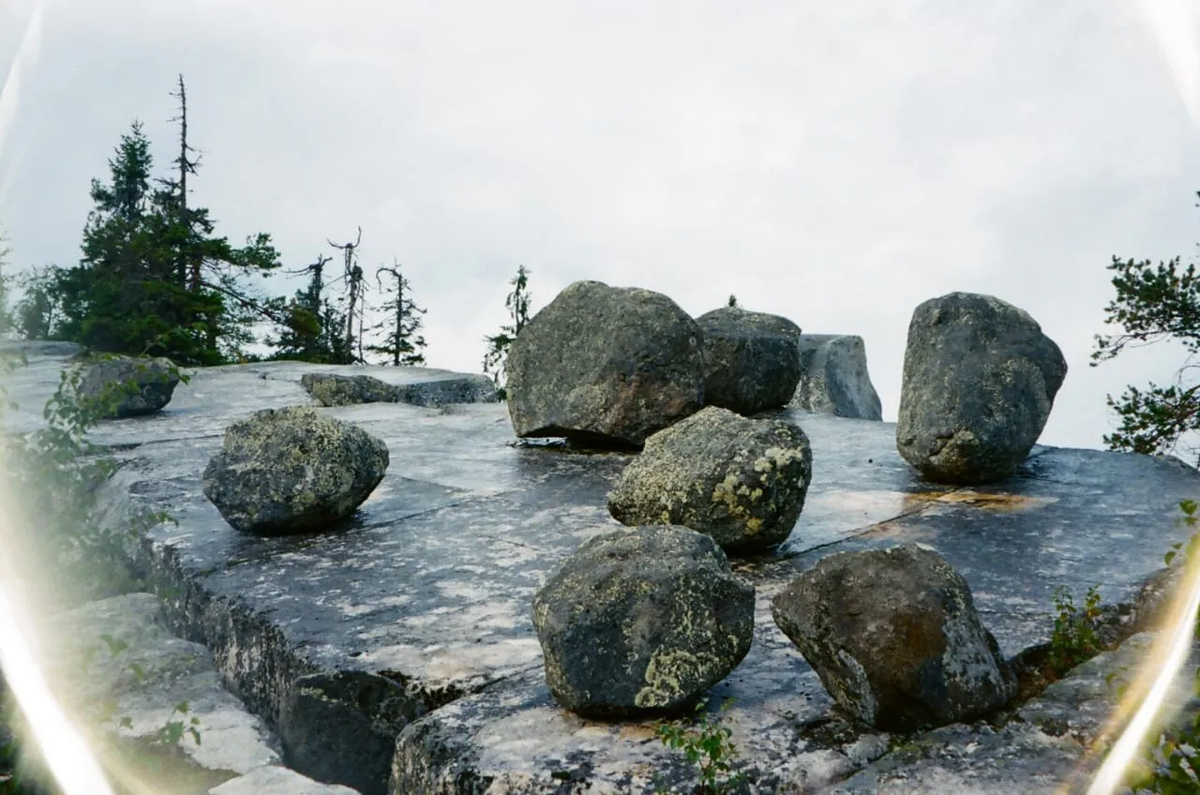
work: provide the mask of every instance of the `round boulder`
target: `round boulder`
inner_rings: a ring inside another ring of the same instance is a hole
[[[566,560],[534,597],[533,621],[543,652],[546,681],[553,696],[564,707],[582,716],[613,717],[680,710],[691,704],[706,690],[726,677],[743,659],[751,646],[754,621],[754,588],[732,574],[725,555],[712,539],[683,527],[657,526],[621,530],[590,539]]]
[[[203,492],[230,525],[239,530],[266,535],[276,535],[319,530],[351,515],[381,482],[390,461],[386,443],[353,424],[323,415],[310,408],[295,406],[264,410],[228,426],[222,450],[211,458],[203,474]]]
[[[919,543],[889,549],[831,554],[799,576],[773,599],[772,612],[777,626],[792,640],[835,701],[847,712],[864,723],[884,731],[908,731],[973,719],[1000,708],[1016,694],[1016,681],[1000,653],[995,639],[979,620],[967,582],[935,550]]]
[[[795,323],[780,316],[749,311],[736,307],[722,307],[699,316],[697,323],[702,330],[705,367],[705,405],[722,407],[741,414],[750,414],[786,405],[795,393],[801,374],[798,341],[802,330]]]
[[[909,327],[897,428],[897,445],[900,455],[932,482],[959,485],[977,485],[1005,479],[1024,461],[1043,430],[1057,392],[1065,377],[1068,367],[1058,346],[1043,334],[1038,323],[1024,311],[991,296],[966,293],[953,293],[927,301],[916,308]]]
[[[77,389],[77,395],[87,401],[94,401],[106,418],[121,418],[151,414],[160,410],[168,404],[180,379],[178,370],[168,358],[138,358],[123,356],[106,356],[88,367],[81,376]]]
[[[698,410],[702,406],[704,384],[700,329],[692,318],[665,295],[639,288],[615,288],[596,281],[579,281],[568,286],[526,324],[511,345],[506,360],[508,408],[517,437],[565,437],[581,443],[640,447],[649,435]]]
[[[725,550],[759,549],[779,544],[788,538],[801,512],[811,478],[812,456],[807,436],[799,426],[779,420],[752,420],[718,407],[708,407],[647,439],[644,450],[623,470],[607,500],[611,516],[626,525],[679,524],[710,536]]]

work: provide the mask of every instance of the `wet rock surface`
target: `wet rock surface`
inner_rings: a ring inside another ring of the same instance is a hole
[[[133,552],[139,569],[172,594],[165,608],[173,630],[207,647],[229,690],[273,727],[300,677],[362,671],[394,682],[396,701],[329,700],[330,706],[372,721],[374,704],[385,704],[385,715],[422,714],[402,729],[390,767],[405,770],[393,792],[546,792],[651,792],[655,774],[681,787],[695,782],[695,769],[654,738],[654,720],[600,721],[581,718],[555,704],[547,686],[529,605],[554,568],[589,538],[621,527],[605,509],[606,496],[631,456],[619,453],[579,454],[517,445],[503,405],[466,404],[453,411],[390,403],[320,409],[321,413],[353,422],[387,442],[392,462],[382,482],[347,523],[335,531],[269,538],[238,532],[201,493],[202,472],[230,423],[263,408],[312,404],[299,378],[329,368],[282,363],[201,369],[158,414],[106,422],[92,435],[123,464],[104,496],[113,518],[139,507],[167,510],[179,522],[144,529]],[[802,425],[814,453],[813,478],[797,526],[777,554],[733,561],[733,570],[756,587],[754,642],[740,666],[709,691],[712,707],[733,699],[722,720],[762,793],[780,791],[800,779],[867,792],[886,776],[891,792],[940,790],[901,787],[925,774],[961,787],[992,757],[1003,760],[1005,792],[1034,792],[1066,777],[1085,752],[1078,742],[1010,722],[1015,739],[968,752],[982,724],[950,726],[929,735],[931,758],[926,762],[880,745],[874,732],[828,735],[834,704],[815,674],[771,619],[770,601],[789,581],[834,551],[886,548],[917,539],[935,547],[970,584],[977,610],[1007,658],[1050,638],[1055,588],[1066,584],[1077,596],[1098,582],[1105,603],[1132,603],[1172,542],[1186,540],[1189,530],[1176,524],[1178,502],[1200,492],[1200,475],[1180,463],[1133,454],[1037,447],[1008,479],[985,487],[951,488],[927,484],[895,451],[895,425],[781,410],[774,415]],[[36,427],[66,360],[36,357],[5,381],[22,411],[8,417],[14,430]],[[329,780],[351,780],[357,760],[330,759]],[[364,792],[387,792],[386,777]]]
[[[799,340],[800,378],[787,406],[815,413],[830,414],[841,417],[882,421],[882,403],[869,377],[864,340],[857,335],[800,335]]]
[[[704,401],[702,334],[697,323],[666,295],[638,288],[617,288],[595,281],[579,281],[568,286],[529,321],[510,348],[507,359],[507,404],[517,437],[564,437],[586,442],[639,448],[649,435],[698,410]]]
[[[1000,654],[996,641],[978,619],[968,584],[935,550],[917,542],[883,550],[834,553],[791,582],[773,601],[774,621],[797,646],[839,705],[862,723],[887,731],[909,731],[983,716],[1005,705],[1016,694],[1016,680]]]
[[[924,302],[915,309],[909,326],[897,429],[897,444],[900,454],[930,481],[965,485],[998,481],[1012,474],[1033,448],[1049,416],[1055,396],[1066,375],[1067,365],[1057,345],[1043,334],[1037,322],[1024,311],[991,296],[967,293],[953,293]]]
[[[704,405],[721,407],[741,414],[749,414],[784,406],[796,390],[801,375],[798,339],[802,330],[794,322],[779,316],[749,311],[736,307],[722,307],[699,316],[696,320],[703,334],[704,369],[705,373]]]
[[[565,560],[538,592],[533,600],[533,623],[541,645],[547,684],[557,703],[583,716],[614,717],[677,710],[694,704],[700,694],[724,678],[744,659],[754,634],[754,588],[731,574],[726,556],[710,537],[680,526],[662,525],[621,530],[591,539]]]
[[[710,536],[726,550],[764,549],[788,539],[802,510],[812,472],[812,454],[807,437],[797,424],[773,419],[751,420],[722,408],[708,407],[649,438],[642,452],[627,465],[607,499],[611,515],[624,524],[678,524]]]
[[[140,358],[115,356],[103,358],[86,368],[78,386],[79,397],[92,400],[103,399],[112,401],[111,405],[105,404],[108,417],[130,417],[153,413],[160,410],[169,403],[180,378],[172,372],[173,363],[167,358]]]
[[[211,458],[203,473],[203,492],[233,527],[243,531],[264,534],[288,534],[323,529],[351,515],[383,479],[390,460],[386,443],[351,423],[322,415],[305,406],[290,406],[277,409],[264,409],[231,424],[225,432],[222,449]]]
[[[447,373],[441,378],[428,378],[412,383],[392,383],[374,375],[350,375],[332,372],[304,373],[300,382],[308,393],[325,407],[375,402],[398,402],[424,406],[434,406],[459,403],[494,402],[498,400],[496,387],[486,375]],[[394,377],[396,373],[425,368],[384,368],[383,377]]]

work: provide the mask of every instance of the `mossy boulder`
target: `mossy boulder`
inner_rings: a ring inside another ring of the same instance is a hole
[[[617,288],[595,281],[579,281],[568,286],[526,324],[510,346],[506,362],[508,410],[517,437],[564,437],[586,445],[640,447],[649,435],[698,410],[702,406],[704,383],[701,332],[695,321],[666,295],[638,288]]]
[[[621,530],[590,539],[560,566],[533,599],[533,620],[543,652],[546,681],[554,698],[564,707],[584,716],[609,717],[678,711],[694,703],[703,692],[726,677],[742,661],[751,646],[754,622],[754,588],[731,573],[727,558],[711,538],[682,527],[656,526]]]
[[[744,415],[785,406],[796,391],[802,373],[798,341],[802,330],[794,322],[780,316],[750,311],[737,307],[723,307],[704,314],[696,319],[703,334],[705,381],[704,405],[722,407]]]
[[[801,427],[782,420],[750,420],[724,408],[709,407],[648,438],[642,453],[624,468],[608,498],[609,513],[625,525],[677,524],[710,536],[727,551],[765,548],[786,541],[801,514],[812,471],[812,455],[808,439]]]
[[[353,424],[324,415],[308,407],[293,406],[280,409],[265,409],[227,427],[222,450],[211,458],[203,474],[203,492],[230,525],[239,530],[265,535],[275,535],[320,530],[351,515],[381,482],[390,461],[386,443]]]
[[[932,547],[914,543],[888,549],[837,553],[825,557],[773,597],[773,619],[818,674],[827,691],[846,712],[863,723],[884,731],[908,731],[978,718],[1005,705],[1016,693],[1016,681],[992,635],[983,625],[975,609],[970,589],[963,577]]]
[[[146,415],[159,411],[169,403],[180,380],[179,373],[168,358],[140,358],[113,355],[95,359],[84,368],[77,389],[78,396],[87,401],[94,401],[103,408],[102,415],[106,418],[121,418]]]
[[[1002,480],[1012,474],[1028,455],[1048,420],[1056,393],[1065,379],[1068,367],[1059,347],[1042,332],[1038,323],[1024,311],[992,296],[966,293],[953,293],[924,302],[915,309],[909,327],[904,363],[902,389],[896,433],[898,452],[930,482],[958,485],[978,485]]]

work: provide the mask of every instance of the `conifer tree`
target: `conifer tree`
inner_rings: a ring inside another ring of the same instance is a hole
[[[245,283],[246,277],[267,274],[279,267],[279,259],[268,235],[259,233],[238,248],[216,234],[207,209],[190,206],[188,176],[197,174],[198,161],[189,157],[193,150],[187,138],[186,88],[180,75],[178,87],[180,136],[175,178],[152,180],[153,159],[140,122],[135,121],[109,162],[110,182],[92,181],[91,197],[95,203],[84,231],[83,256],[78,267],[55,269],[44,287],[59,319],[56,335],[97,349],[116,353],[165,355],[184,365],[218,364],[245,359],[244,344],[253,341],[252,324],[263,319],[278,319],[283,300],[267,298]]]
[[[488,347],[483,360],[483,370],[485,374],[492,374],[501,401],[507,398],[504,383],[507,377],[505,368],[508,349],[527,323],[530,303],[530,296],[527,287],[529,273],[524,265],[520,265],[516,275],[509,283],[515,288],[506,298],[505,306],[513,320],[511,325],[502,325],[499,334],[485,337]]]
[[[424,338],[419,334],[426,309],[417,306],[411,296],[409,280],[402,275],[399,263],[395,261],[393,266],[378,268],[376,275],[381,293],[388,297],[381,308],[387,314],[384,320],[372,328],[372,331],[385,331],[385,336],[383,344],[370,346],[366,350],[387,356],[393,366],[423,366],[425,362],[423,351],[426,345]],[[383,284],[382,277],[385,273],[394,278],[394,287],[389,288]]]

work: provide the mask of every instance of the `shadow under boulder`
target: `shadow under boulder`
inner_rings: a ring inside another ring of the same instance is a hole
[[[836,553],[821,559],[813,568],[801,574],[773,599],[772,612],[777,626],[792,640],[838,705],[858,721],[885,731],[909,731],[978,718],[1004,706],[1016,693],[1016,679],[1008,667],[995,640],[979,619],[967,581],[938,553],[926,545],[916,543],[883,550]]]
[[[798,426],[781,420],[752,420],[718,407],[708,407],[649,438],[642,453],[625,467],[608,498],[609,513],[625,525],[678,524],[710,536],[726,550],[766,548],[783,542],[790,535],[801,513],[812,472],[812,456],[808,438]]]
[[[280,409],[266,409],[228,426],[222,450],[211,458],[203,474],[203,493],[233,528],[269,536],[322,529],[353,514],[382,480],[390,461],[386,443],[351,423],[323,415],[308,407],[291,406]]]
[[[754,588],[732,574],[725,555],[711,538],[682,527],[665,525],[621,530],[591,539],[570,556],[535,595],[532,618],[543,653],[546,681],[555,700],[569,710],[587,717],[614,717],[679,710],[691,705],[703,692],[730,674],[751,649],[754,623]]]

